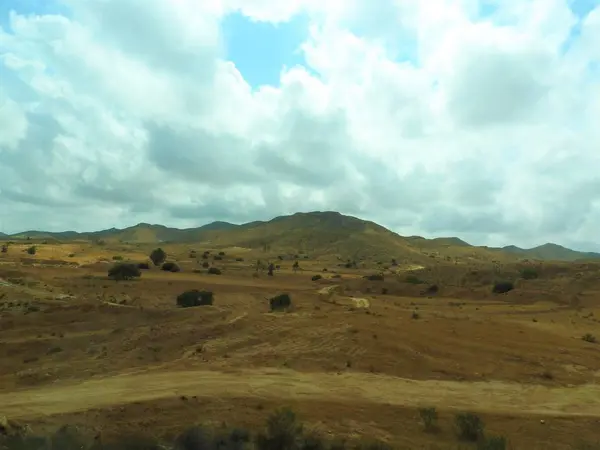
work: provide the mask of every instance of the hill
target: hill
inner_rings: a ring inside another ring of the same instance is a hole
[[[145,244],[158,243],[204,243],[215,246],[236,246],[290,254],[336,255],[340,258],[358,260],[364,258],[381,260],[384,264],[393,258],[399,261],[409,260],[413,263],[431,261],[427,258],[441,258],[449,261],[456,258],[490,261],[501,259],[511,260],[520,259],[558,260],[569,261],[600,258],[600,253],[575,251],[556,244],[547,244],[530,249],[524,249],[514,246],[499,248],[473,246],[457,237],[444,237],[429,239],[419,236],[403,237],[376,223],[330,211],[320,212],[316,211],[276,217],[268,221],[255,221],[239,225],[221,221],[217,221],[195,228],[179,229],[156,224],[142,223],[122,229],[113,228],[99,231],[82,233],[73,231],[57,232],[31,231],[5,236],[4,238],[66,241],[81,240]]]
[[[516,254],[523,258],[546,260],[567,261],[571,261],[600,258],[600,253],[592,252],[582,252],[573,250],[557,244],[547,243],[542,245],[528,249],[524,249],[513,245],[500,248],[498,250],[505,252]]]

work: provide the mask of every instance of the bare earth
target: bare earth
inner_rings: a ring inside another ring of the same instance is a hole
[[[118,249],[96,248],[90,244],[40,246],[39,263],[24,262],[17,251],[1,257],[0,269],[0,415],[46,429],[69,423],[88,425],[108,435],[134,430],[167,435],[199,421],[258,427],[275,407],[292,406],[307,425],[335,435],[378,437],[404,448],[456,449],[458,444],[451,425],[455,411],[473,411],[482,415],[490,432],[508,436],[513,449],[575,449],[578,441],[600,442],[600,343],[583,341],[584,333],[600,337],[600,266],[572,267],[573,276],[525,281],[507,296],[492,296],[488,286],[452,286],[460,265],[436,266],[435,275],[444,289],[437,295],[422,295],[425,286],[403,283],[403,269],[387,273],[384,282],[366,282],[361,276],[379,270],[374,262],[372,269],[346,270],[335,259],[301,260],[301,271],[292,273],[292,260],[284,260],[273,278],[254,271],[252,262],[265,255],[245,249],[226,249],[225,259],[214,263],[225,271],[221,276],[208,276],[184,245],[166,249],[182,267],[182,273],[166,273],[153,268],[134,281],[116,282],[105,277],[110,263],[96,263],[117,254],[141,261],[149,249],[120,245]],[[209,289],[215,293],[215,306],[181,309],[175,307],[175,297],[187,289]],[[440,434],[424,434],[416,408],[433,406],[440,412]],[[266,299],[281,292],[290,293],[295,307],[288,313],[271,313]],[[310,281],[314,274],[322,274],[323,280]],[[465,274],[481,268],[467,267]],[[406,270],[422,271],[423,265]]]

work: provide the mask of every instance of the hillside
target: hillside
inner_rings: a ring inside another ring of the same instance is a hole
[[[567,261],[571,261],[600,258],[600,253],[590,252],[583,252],[577,251],[552,243],[548,243],[529,249],[525,249],[512,245],[497,249],[501,251],[516,254],[523,258],[546,260]]]
[[[239,225],[221,221],[216,221],[196,228],[180,229],[154,224],[142,223],[122,229],[113,228],[99,231],[81,233],[73,231],[57,232],[29,231],[7,236],[3,238],[68,241],[73,240],[83,240],[142,244],[161,243],[204,243],[215,246],[237,246],[273,252],[298,254],[305,253],[332,255],[357,260],[361,258],[387,260],[394,258],[400,261],[405,259],[415,263],[426,261],[433,257],[440,257],[446,260],[457,258],[490,261],[500,259],[512,260],[519,259],[530,259],[570,261],[600,258],[600,254],[575,251],[556,244],[547,244],[530,249],[524,249],[514,246],[499,248],[473,246],[457,237],[444,237],[429,239],[419,236],[403,237],[375,223],[335,212],[319,212],[298,213],[287,216],[280,216],[268,221],[255,221]]]

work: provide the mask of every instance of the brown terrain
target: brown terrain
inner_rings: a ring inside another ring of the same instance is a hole
[[[484,420],[486,433],[506,436],[512,449],[590,449],[600,445],[600,341],[600,295],[600,260],[574,261],[525,260],[522,254],[470,246],[462,241],[403,238],[373,224],[352,222],[318,225],[280,220],[280,224],[260,223],[244,229],[210,230],[179,242],[159,243],[151,225],[128,230],[127,240],[118,232],[82,239],[12,238],[7,251],[0,254],[0,416],[38,430],[49,430],[68,423],[92,428],[108,438],[132,431],[167,437],[194,423],[233,424],[256,429],[276,407],[290,406],[307,426],[327,435],[376,438],[400,448],[449,449],[478,447],[458,441],[452,423],[457,412],[475,412]],[[137,279],[118,281],[107,278],[107,270],[119,261],[148,262],[148,254],[159,245],[182,270],[175,274],[151,265]],[[214,305],[178,309],[176,296],[192,288],[214,291]],[[440,415],[438,433],[424,432],[418,408],[435,407]],[[270,312],[268,299],[280,293],[290,294],[293,305],[287,312]],[[492,284],[504,280],[514,281],[515,289],[505,294],[492,294]],[[256,264],[258,260],[280,266],[271,277]],[[203,263],[222,269],[222,275],[209,275]],[[372,274],[383,274],[383,281],[363,278]],[[37,250],[32,256],[25,251],[33,245]],[[524,278],[524,269],[537,276]]]

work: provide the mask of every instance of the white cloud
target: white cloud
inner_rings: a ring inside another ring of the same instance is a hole
[[[184,0],[67,0],[71,15],[10,16],[10,30],[0,30],[0,206],[8,213],[5,228],[86,229],[128,225],[140,220],[190,226],[214,219],[240,221],[260,219],[297,210],[334,209],[376,220],[407,234],[459,235],[476,243],[532,245],[553,241],[574,246],[598,242],[596,225],[600,219],[600,53],[600,6],[580,20],[570,10],[568,0],[486,1],[492,13],[480,16],[484,8],[477,0],[416,2],[407,0],[328,2],[308,0],[286,2],[223,0],[215,3]],[[310,17],[310,36],[302,46],[307,66],[283,70],[279,87],[250,87],[231,61],[225,61],[220,24],[224,14],[237,10],[262,21],[284,22],[299,13]]]

